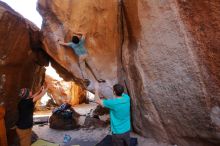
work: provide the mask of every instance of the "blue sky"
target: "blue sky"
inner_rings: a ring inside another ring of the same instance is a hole
[[[6,3],[16,11],[34,23],[40,28],[41,27],[42,19],[42,18],[38,12],[37,13],[36,6],[37,0],[0,0]]]

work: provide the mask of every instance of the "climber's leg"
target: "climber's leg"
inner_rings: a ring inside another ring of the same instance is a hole
[[[98,82],[105,82],[105,80],[101,79],[101,77],[99,73],[99,72],[95,66],[93,62],[89,56],[87,56],[86,59],[85,59],[88,66],[90,70]]]
[[[88,79],[86,72],[86,63],[85,65],[86,61],[86,56],[88,55],[82,55],[80,56],[79,57],[79,65],[83,79]]]

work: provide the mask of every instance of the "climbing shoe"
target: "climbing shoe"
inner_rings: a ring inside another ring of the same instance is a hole
[[[99,79],[96,81],[101,82],[106,82],[106,81],[102,79]]]
[[[86,89],[90,84],[90,80],[88,79],[84,79],[83,84]]]

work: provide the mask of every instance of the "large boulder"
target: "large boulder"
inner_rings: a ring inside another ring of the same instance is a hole
[[[20,88],[27,87],[32,89],[33,93],[40,88],[44,81],[45,67],[43,66],[48,65],[48,57],[42,48],[40,40],[41,34],[39,29],[32,23],[24,18],[4,3],[0,1],[0,37],[1,35],[0,44],[0,92],[1,96],[0,98],[0,102],[4,102],[4,106],[6,107],[6,114],[5,118],[7,130],[13,126],[14,126],[17,119],[17,104],[19,100],[18,93]]]
[[[125,40],[122,52],[122,61],[127,77],[129,92],[132,98],[132,116],[134,129],[139,133],[145,136],[155,137],[159,140],[167,140],[178,145],[191,146],[202,146],[219,145],[220,141],[219,113],[220,97],[220,52],[219,48],[220,28],[220,1],[210,1],[206,0],[202,1],[178,0],[165,0],[157,1],[145,0],[141,1],[135,0],[124,0],[125,28]]]
[[[38,9],[44,20],[42,30],[44,34],[43,43],[46,51],[54,60],[58,64],[68,73],[73,75],[72,80],[79,82],[82,80],[77,58],[71,49],[62,47],[58,44],[58,40],[69,41],[73,32],[83,31],[87,33],[86,37],[86,46],[93,61],[107,83],[100,84],[100,91],[103,95],[112,96],[112,91],[110,86],[117,82],[124,83],[132,99],[132,121],[134,129],[138,133],[147,137],[154,137],[161,141],[167,141],[181,145],[214,145],[219,143],[220,137],[219,125],[220,73],[220,57],[219,48],[220,26],[219,12],[220,1],[205,1],[173,0],[138,0],[126,0],[116,1],[96,0],[97,1],[86,0],[80,1],[38,0]],[[95,80],[90,72],[91,87],[89,90],[93,91]]]

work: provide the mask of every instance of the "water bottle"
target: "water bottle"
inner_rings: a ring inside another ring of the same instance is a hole
[[[65,144],[70,142],[71,140],[71,136],[66,134],[64,136],[63,143],[65,143]]]

